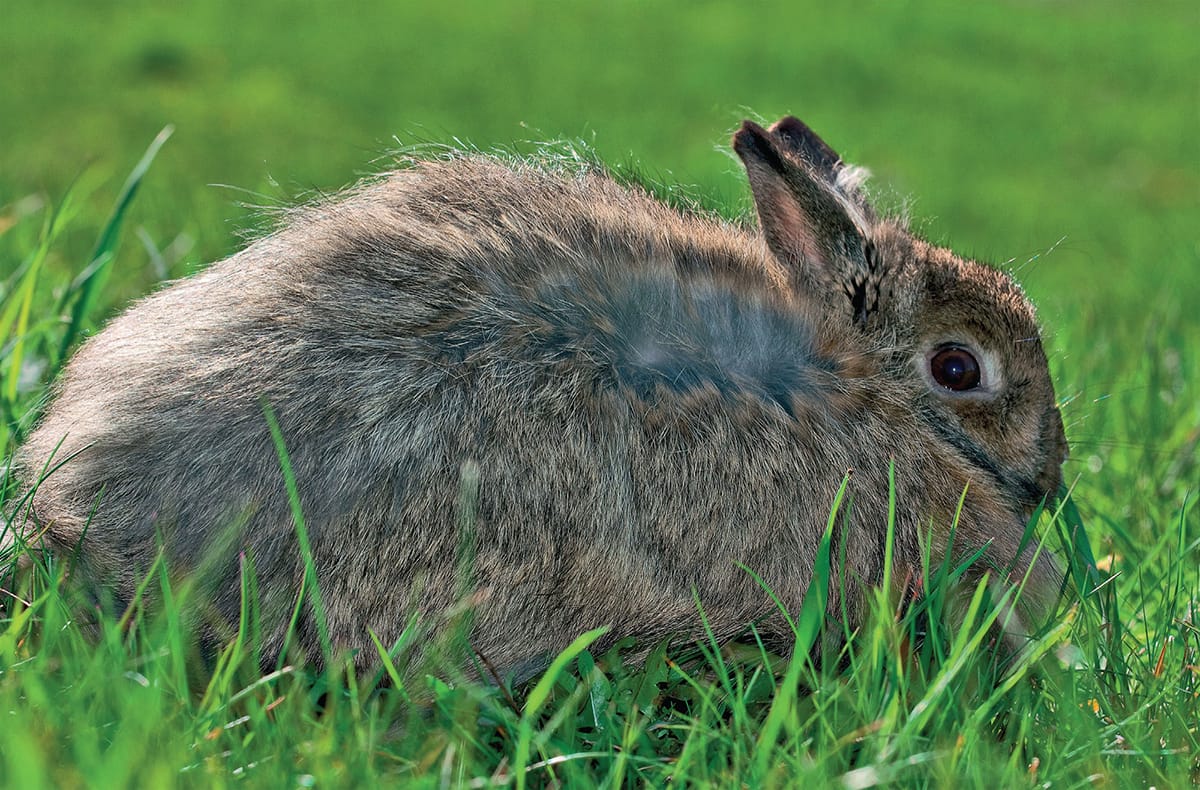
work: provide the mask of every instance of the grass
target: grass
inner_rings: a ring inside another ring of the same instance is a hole
[[[785,660],[748,643],[722,651],[706,643],[627,668],[616,654],[594,655],[580,641],[541,679],[524,688],[498,689],[435,673],[382,684],[342,667],[316,677],[292,666],[264,675],[254,660],[254,618],[214,663],[201,667],[184,636],[179,612],[188,595],[157,568],[146,590],[175,604],[134,606],[122,619],[88,615],[52,567],[40,567],[6,599],[0,629],[0,786],[255,784],[277,786],[693,783],[960,786],[1183,786],[1200,780],[1200,523],[1194,503],[1200,484],[1200,326],[1192,307],[1200,301],[1200,150],[1195,145],[1198,17],[1190,3],[1164,2],[1134,14],[1119,2],[916,6],[873,1],[840,11],[792,3],[730,11],[714,4],[501,5],[465,2],[454,16],[434,5],[363,2],[351,13],[314,5],[308,14],[276,2],[174,6],[134,2],[111,8],[76,2],[52,12],[30,5],[7,8],[0,43],[12,74],[0,87],[0,454],[13,450],[77,340],[161,278],[183,274],[237,246],[235,229],[256,226],[254,208],[333,189],[367,168],[397,133],[406,141],[464,136],[483,146],[562,136],[588,138],[607,162],[641,161],[662,182],[686,181],[729,214],[747,209],[737,165],[712,151],[749,108],[769,118],[796,111],[850,159],[872,165],[893,205],[914,194],[918,226],[933,239],[1014,268],[1043,310],[1072,446],[1073,505],[1048,527],[1050,546],[1076,564],[1071,589],[1033,656],[999,669],[984,636],[989,604],[981,599],[971,627],[947,634],[919,610],[898,619],[884,601],[838,661]],[[1082,521],[1101,569],[1098,586],[1059,533]],[[121,178],[168,122],[177,131],[125,190]],[[812,613],[793,612],[801,648],[814,638]],[[17,513],[22,496],[3,478],[0,508]]]

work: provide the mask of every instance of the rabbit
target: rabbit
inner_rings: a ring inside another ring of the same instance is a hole
[[[750,183],[759,226],[668,205],[603,171],[464,152],[422,158],[331,200],[290,211],[280,228],[231,257],[140,300],[82,345],[61,376],[44,416],[17,456],[25,486],[36,489],[25,532],[117,605],[127,603],[161,551],[174,577],[193,579],[206,602],[200,639],[211,648],[237,628],[245,567],[256,576],[265,664],[279,659],[305,570],[281,465],[264,412],[272,409],[291,459],[330,641],[364,667],[379,661],[370,634],[391,646],[414,616],[435,630],[469,609],[469,645],[500,676],[528,677],[584,630],[608,626],[597,648],[631,636],[642,645],[703,634],[699,606],[716,639],[733,639],[752,624],[784,647],[792,641],[769,590],[795,612],[809,585],[835,495],[850,474],[833,537],[838,562],[828,589],[828,614],[853,629],[865,616],[868,592],[883,583],[891,464],[895,479],[895,595],[918,568],[927,535],[934,562],[983,554],[960,581],[967,597],[984,575],[1004,586],[1027,585],[1006,629],[1021,638],[1047,613],[1061,577],[1054,559],[1024,537],[1031,514],[1058,494],[1067,445],[1034,309],[1009,275],[924,241],[870,205],[860,169],[849,165],[801,121],[787,116],[767,129],[745,120],[731,140]],[[321,665],[319,627],[307,611],[287,647]]]

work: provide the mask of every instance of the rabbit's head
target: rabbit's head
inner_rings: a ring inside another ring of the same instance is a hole
[[[1008,275],[912,236],[902,221],[878,217],[861,189],[862,171],[844,164],[836,153],[798,119],[788,117],[765,129],[747,120],[733,137],[734,148],[747,169],[764,237],[796,295],[813,303],[840,335],[886,361],[873,369],[880,398],[905,399],[908,418],[938,446],[937,456],[950,459],[971,480],[980,481],[991,491],[990,498],[1015,518],[1029,518],[1038,505],[1057,496],[1067,444],[1033,307],[1018,286]],[[1011,535],[992,532],[984,540],[996,539],[1006,548],[1017,546]]]

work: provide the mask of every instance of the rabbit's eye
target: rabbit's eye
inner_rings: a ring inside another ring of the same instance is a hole
[[[966,349],[954,345],[942,349],[932,356],[929,361],[931,375],[938,384],[947,389],[960,392],[979,388],[981,381],[981,367],[974,355]]]

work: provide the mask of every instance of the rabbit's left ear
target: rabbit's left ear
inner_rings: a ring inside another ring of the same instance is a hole
[[[876,256],[870,240],[877,218],[859,187],[863,172],[846,166],[835,152],[802,122],[789,116],[774,124],[769,131],[747,120],[733,137],[733,148],[745,164],[764,236],[774,255],[805,285],[831,290],[847,299],[849,309],[855,321],[864,324],[878,301],[878,278]]]

